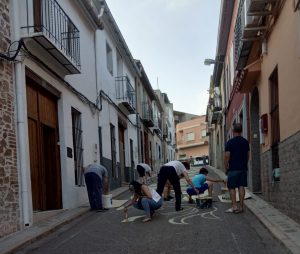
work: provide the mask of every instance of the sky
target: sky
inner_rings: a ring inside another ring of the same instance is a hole
[[[206,109],[208,101],[208,92],[210,81],[210,77],[213,72],[213,65],[209,66],[204,65],[204,58],[215,58],[220,6],[221,0],[106,0],[112,14],[124,38],[133,58],[141,61],[153,88],[158,89],[167,94],[170,101],[173,105],[174,110],[192,114],[201,115],[206,114]]]

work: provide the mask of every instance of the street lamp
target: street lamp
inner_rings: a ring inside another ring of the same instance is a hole
[[[217,61],[213,59],[212,59],[205,59],[204,62],[204,64],[210,66],[208,65],[215,64]]]

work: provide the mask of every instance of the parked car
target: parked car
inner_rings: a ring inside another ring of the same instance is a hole
[[[199,166],[208,165],[209,163],[209,157],[207,156],[198,156],[194,158],[194,162],[193,165],[195,166]]]
[[[196,166],[202,166],[206,163],[205,162],[203,157],[196,157],[195,156],[193,165]]]

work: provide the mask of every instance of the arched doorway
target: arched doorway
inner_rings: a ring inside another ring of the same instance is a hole
[[[251,159],[252,173],[252,191],[255,193],[261,193],[261,173],[260,154],[261,156],[260,149],[260,140],[259,119],[259,93],[257,88],[256,86],[251,95],[251,104],[250,108],[251,120],[251,134],[252,132],[251,141],[251,151],[252,157],[251,155],[252,161]]]

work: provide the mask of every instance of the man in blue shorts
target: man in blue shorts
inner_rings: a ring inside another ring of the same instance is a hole
[[[239,213],[244,211],[244,207],[245,187],[247,187],[247,177],[249,154],[249,144],[247,140],[241,136],[242,132],[242,126],[239,122],[233,126],[233,133],[234,137],[228,141],[225,147],[225,151],[224,162],[225,173],[228,177],[227,182],[227,186],[229,190],[232,206],[227,212]],[[236,188],[238,188],[240,205],[238,208],[236,198]]]
[[[199,170],[199,174],[195,175],[192,179],[192,182],[197,190],[198,190],[200,194],[206,192],[204,191],[208,190],[208,196],[210,198],[206,201],[208,202],[207,204],[208,208],[212,206],[212,198],[213,182],[224,182],[224,180],[220,179],[216,179],[209,177],[207,177],[208,171],[205,167],[203,167]],[[186,191],[189,196],[189,203],[193,203],[192,195],[197,195],[193,188],[189,187],[188,187]]]

